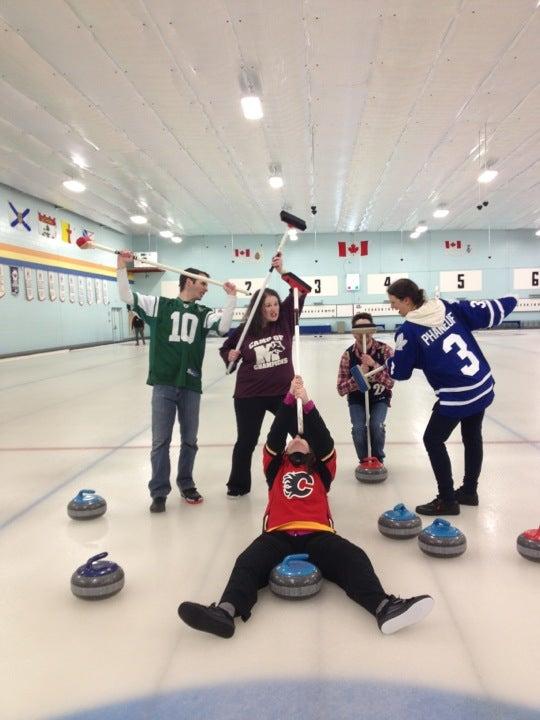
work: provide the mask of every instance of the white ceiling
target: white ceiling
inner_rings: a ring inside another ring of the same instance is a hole
[[[180,234],[273,233],[280,231],[279,211],[283,206],[308,220],[308,228],[324,232],[409,229],[424,218],[431,228],[540,228],[540,0],[0,0],[0,181],[126,233],[136,230],[129,220],[141,197],[147,201],[150,231],[164,230],[168,216]],[[258,77],[265,115],[262,121],[245,121],[240,110],[242,68]],[[485,158],[474,159],[472,152],[487,128],[487,157],[500,173],[488,187],[475,182]],[[63,189],[61,181],[80,172],[70,160],[75,151],[90,163],[82,174],[88,191],[76,196]],[[267,182],[271,162],[281,163],[285,187],[272,191]],[[444,220],[434,220],[431,213],[438,203],[446,203],[452,213]],[[486,198],[490,205],[479,212],[475,205]],[[310,214],[311,204],[319,209],[315,219]]]

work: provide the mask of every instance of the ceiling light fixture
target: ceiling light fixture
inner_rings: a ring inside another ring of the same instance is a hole
[[[438,218],[443,218],[449,215],[449,209],[443,206],[439,206],[433,213],[433,217]]]
[[[283,187],[284,183],[282,176],[281,167],[278,163],[274,163],[269,166],[270,176],[268,180],[270,186],[274,189],[279,189]]]
[[[146,200],[141,198],[139,201],[138,206],[144,209],[146,209],[148,206],[148,202],[147,204]]]
[[[146,217],[141,215],[132,215],[131,217],[130,215],[130,220],[135,224],[142,225],[147,223],[148,221]]]
[[[417,232],[419,231],[415,231],[411,233],[409,237],[413,239],[417,239],[420,235],[421,233]]]
[[[63,181],[63,186],[68,190],[72,192],[78,193],[82,193],[86,190],[86,186],[81,182],[73,179]]]
[[[490,169],[486,169],[478,176],[477,180],[479,183],[486,184],[492,182],[498,175],[498,171]]]
[[[171,238],[171,242],[178,244],[182,242],[183,238],[179,236],[172,236]]]
[[[417,235],[419,235],[427,231],[428,227],[425,221],[420,221],[416,228],[414,232],[419,234]]]
[[[169,230],[164,230],[160,231],[159,235],[164,238],[172,238],[173,236],[173,232]]]
[[[540,237],[540,229],[536,231],[535,235]]]
[[[249,120],[260,120],[264,115],[260,98],[256,95],[248,95],[241,98],[241,104],[244,117]]]

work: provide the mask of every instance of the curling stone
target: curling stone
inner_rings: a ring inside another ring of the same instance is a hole
[[[82,489],[69,503],[67,507],[68,514],[71,518],[81,520],[91,519],[102,515],[106,512],[107,506],[106,502],[104,498],[96,494],[94,490],[86,489]]]
[[[426,554],[433,557],[449,558],[458,556],[464,553],[466,549],[466,537],[459,529],[451,525],[450,522],[442,518],[436,518],[431,525],[427,526],[418,536],[418,541],[420,549]]]
[[[408,510],[404,504],[400,503],[391,510],[386,511],[379,517],[378,524],[378,528],[381,533],[387,537],[400,540],[407,539],[417,536],[422,531],[422,521],[418,515]]]
[[[525,558],[534,562],[540,562],[540,527],[537,529],[533,529],[527,530],[520,534],[517,539],[517,549],[520,555]]]
[[[113,562],[103,560],[109,553],[103,552],[88,559],[87,563],[77,568],[71,578],[71,590],[75,596],[85,599],[102,599],[110,597],[120,591],[124,585],[124,573],[121,567],[117,564]]]
[[[308,561],[308,554],[293,554],[285,557],[283,561],[272,570],[269,581],[270,588],[275,595],[289,599],[301,599],[312,596],[318,593],[322,584],[322,574],[316,566]]]
[[[358,481],[363,483],[372,484],[383,482],[387,478],[388,474],[387,470],[383,464],[375,457],[369,457],[363,459],[359,464],[355,470],[355,476]]]

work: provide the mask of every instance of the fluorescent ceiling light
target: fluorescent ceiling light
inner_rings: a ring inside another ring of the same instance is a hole
[[[281,176],[277,175],[273,175],[271,176],[270,176],[268,181],[270,185],[273,189],[279,189],[283,187],[284,183],[283,179]]]
[[[144,199],[140,199],[138,205],[142,208],[146,209],[148,207],[148,203]]]
[[[442,218],[446,217],[449,213],[449,209],[442,207],[441,208],[437,208],[433,213],[433,217],[438,218]]]
[[[535,235],[540,237],[540,230],[537,230],[535,234]],[[540,3],[540,0],[539,1]]]
[[[498,171],[494,170],[485,170],[479,175],[477,179],[479,183],[486,184],[491,182],[498,176]]]
[[[177,244],[182,242],[182,237],[178,236],[172,236],[170,241]]]
[[[263,111],[261,101],[259,97],[255,95],[246,96],[241,99],[241,104],[243,112],[245,118],[251,120],[257,120],[263,118]]]
[[[173,232],[169,230],[164,230],[159,232],[160,236],[164,238],[172,238],[173,236]]]
[[[290,228],[289,231],[289,239],[292,241],[297,241],[298,239],[298,233],[296,229],[297,228]]]
[[[423,220],[417,226],[415,229],[415,233],[418,233],[418,235],[422,234],[428,230],[428,227]]]
[[[173,219],[171,217],[167,217],[167,220],[166,220],[168,224],[172,224],[173,223]]]
[[[77,154],[73,154],[72,156],[72,160],[73,164],[83,169],[84,169],[88,166],[86,161],[82,156]]]
[[[417,232],[419,231],[415,231],[410,234],[410,238],[415,239],[417,239],[420,235],[421,233]]]
[[[145,216],[137,215],[133,215],[129,217],[132,223],[141,225],[146,224],[148,221],[146,217]]]
[[[86,186],[81,182],[77,180],[71,179],[63,182],[63,186],[68,190],[72,192],[78,193],[82,193],[86,190]]]

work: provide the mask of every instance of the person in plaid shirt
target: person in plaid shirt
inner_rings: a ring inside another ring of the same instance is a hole
[[[364,374],[386,363],[387,359],[393,356],[393,349],[388,345],[375,339],[369,332],[366,336],[366,354],[362,348],[362,335],[355,335],[355,343],[348,348],[341,357],[336,388],[341,397],[346,394],[352,426],[352,435],[359,462],[367,457],[366,417],[364,395],[359,389],[350,372],[352,366],[358,365]],[[369,389],[370,431],[372,453],[382,464],[385,456],[384,450],[385,438],[385,420],[392,394],[393,381],[386,369],[375,375]],[[374,327],[373,319],[370,313],[356,313],[352,319],[352,327]]]

